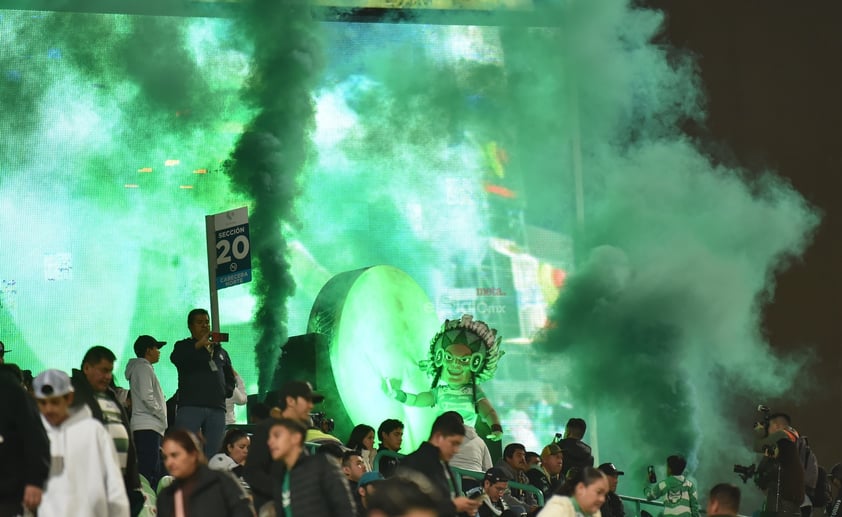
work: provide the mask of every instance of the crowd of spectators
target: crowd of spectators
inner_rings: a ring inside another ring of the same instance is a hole
[[[147,335],[138,337],[124,373],[131,390],[119,390],[114,381],[114,352],[95,345],[83,355],[80,368],[70,373],[46,369],[28,383],[15,365],[0,365],[0,517],[23,515],[25,510],[43,517],[74,515],[98,517],[152,515],[183,517],[202,516],[453,516],[626,517],[626,508],[616,489],[623,472],[610,462],[595,466],[592,450],[584,441],[587,425],[583,419],[571,418],[564,431],[536,453],[520,443],[508,443],[495,465],[486,441],[453,410],[436,417],[426,440],[414,451],[403,450],[404,423],[388,418],[376,427],[359,423],[344,441],[312,422],[314,407],[325,399],[303,380],[283,384],[267,405],[256,404],[248,431],[237,425],[225,430],[226,410],[243,398],[244,384],[220,344],[211,339],[206,311],[196,310],[187,318],[191,337],[176,343],[171,358],[179,370],[176,418],[172,423],[154,368],[166,343]],[[764,454],[755,480],[767,493],[766,512],[783,517],[808,517],[815,507],[827,505],[828,517],[842,517],[842,464],[830,469],[822,486],[822,469],[812,480],[809,453],[787,415],[773,415],[758,434],[757,449]],[[734,516],[740,512],[740,489],[724,482],[709,490],[704,510],[683,456],[667,457],[667,477],[629,494],[662,501],[664,517],[698,517],[703,510],[709,515]],[[0,341],[0,360],[8,352]],[[833,495],[820,494],[827,487]]]

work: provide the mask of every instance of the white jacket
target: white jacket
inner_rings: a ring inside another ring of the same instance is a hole
[[[232,397],[230,397],[225,400],[226,408],[226,425],[232,424],[236,424],[236,418],[234,405],[243,405],[247,404],[247,395],[243,379],[237,374],[235,374],[235,381],[236,381]]]
[[[152,430],[163,436],[167,428],[167,418],[166,405],[163,392],[152,365],[146,358],[133,358],[126,364],[125,375],[130,384],[132,407],[132,413],[130,421],[131,431]]]
[[[50,441],[51,457],[51,469],[38,511],[39,517],[129,517],[129,504],[113,440],[101,423],[93,418],[87,404],[76,410],[71,410],[71,416],[57,427],[53,427],[42,415],[42,421]]]
[[[570,498],[565,496],[553,495],[545,504],[542,510],[537,515],[537,517],[577,517],[577,513]],[[601,517],[601,513],[598,509],[594,514],[593,514],[588,517]],[[584,514],[578,514],[578,516],[582,516]]]

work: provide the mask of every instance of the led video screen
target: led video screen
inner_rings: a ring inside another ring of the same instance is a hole
[[[84,351],[94,345],[106,345],[116,353],[115,381],[126,387],[123,371],[136,336],[148,333],[168,343],[156,368],[167,397],[176,389],[176,371],[168,359],[171,344],[187,335],[186,312],[209,304],[204,216],[252,204],[252,199],[223,172],[234,146],[257,107],[240,94],[249,78],[253,48],[234,31],[231,19],[0,10],[0,99],[0,207],[0,337],[12,351],[6,358],[36,373],[45,368],[78,369]],[[547,314],[573,264],[573,215],[567,135],[558,134],[556,149],[531,149],[511,122],[512,101],[507,96],[507,48],[501,27],[321,21],[317,25],[324,62],[308,101],[316,107],[307,159],[289,188],[297,189],[293,207],[279,207],[277,217],[296,222],[284,225],[284,250],[296,289],[288,301],[287,335],[305,334],[312,305],[322,287],[336,274],[376,265],[390,265],[408,274],[430,299],[424,309],[440,321],[469,313],[498,329],[507,352],[496,378],[482,386],[501,411],[514,407],[524,381],[535,364],[529,342],[547,322]],[[258,392],[254,285],[246,284],[219,291],[220,327],[232,337],[227,348],[250,393]],[[532,450],[548,439],[570,415],[538,416],[532,430],[517,436]],[[524,175],[547,172],[524,169],[525,152],[551,154],[553,174],[530,193]],[[560,385],[547,383],[523,406],[545,400],[569,405]],[[550,196],[552,210],[530,211],[530,197]],[[517,420],[509,428],[530,427]]]

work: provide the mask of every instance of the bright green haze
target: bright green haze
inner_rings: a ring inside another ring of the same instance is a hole
[[[772,171],[732,170],[719,165],[678,128],[684,123],[705,124],[704,102],[694,59],[680,50],[652,44],[664,19],[656,12],[633,9],[626,2],[577,0],[529,13],[482,13],[454,19],[443,13],[421,11],[401,22],[357,23],[315,20],[305,5],[266,1],[231,9],[229,19],[0,10],[0,337],[13,352],[6,359],[37,372],[46,367],[75,368],[90,345],[109,345],[117,354],[118,385],[136,335],[147,333],[170,343],[187,336],[186,312],[209,305],[203,216],[248,205],[255,281],[220,292],[220,328],[232,334],[228,349],[251,394],[269,387],[286,337],[306,333],[312,305],[324,284],[337,274],[376,265],[392,266],[413,280],[404,291],[369,278],[350,294],[340,335],[346,340],[331,365],[347,409],[375,428],[391,404],[377,388],[382,377],[403,377],[420,391],[428,381],[415,370],[438,323],[467,311],[500,330],[507,353],[495,378],[483,386],[508,430],[503,442],[518,440],[539,451],[572,415],[586,418],[601,461],[613,461],[628,474],[618,491],[636,496],[647,464],[662,465],[669,454],[684,453],[703,490],[715,481],[736,481],[730,466],[753,461],[746,445],[748,432],[734,423],[750,417],[754,407],[734,407],[733,398],[760,402],[787,392],[807,356],[780,358],[772,353],[760,327],[760,310],[774,295],[775,275],[806,248],[819,218],[802,197]],[[424,439],[432,410],[412,410],[405,453]],[[177,382],[166,347],[156,368],[168,397]],[[532,417],[525,422],[517,416],[521,405]],[[398,340],[383,339],[408,328]]]

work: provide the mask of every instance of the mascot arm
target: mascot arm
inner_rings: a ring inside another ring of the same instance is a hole
[[[477,404],[479,414],[492,430],[492,433],[487,438],[496,441],[502,439],[502,428],[498,414],[487,398],[480,399]]]

